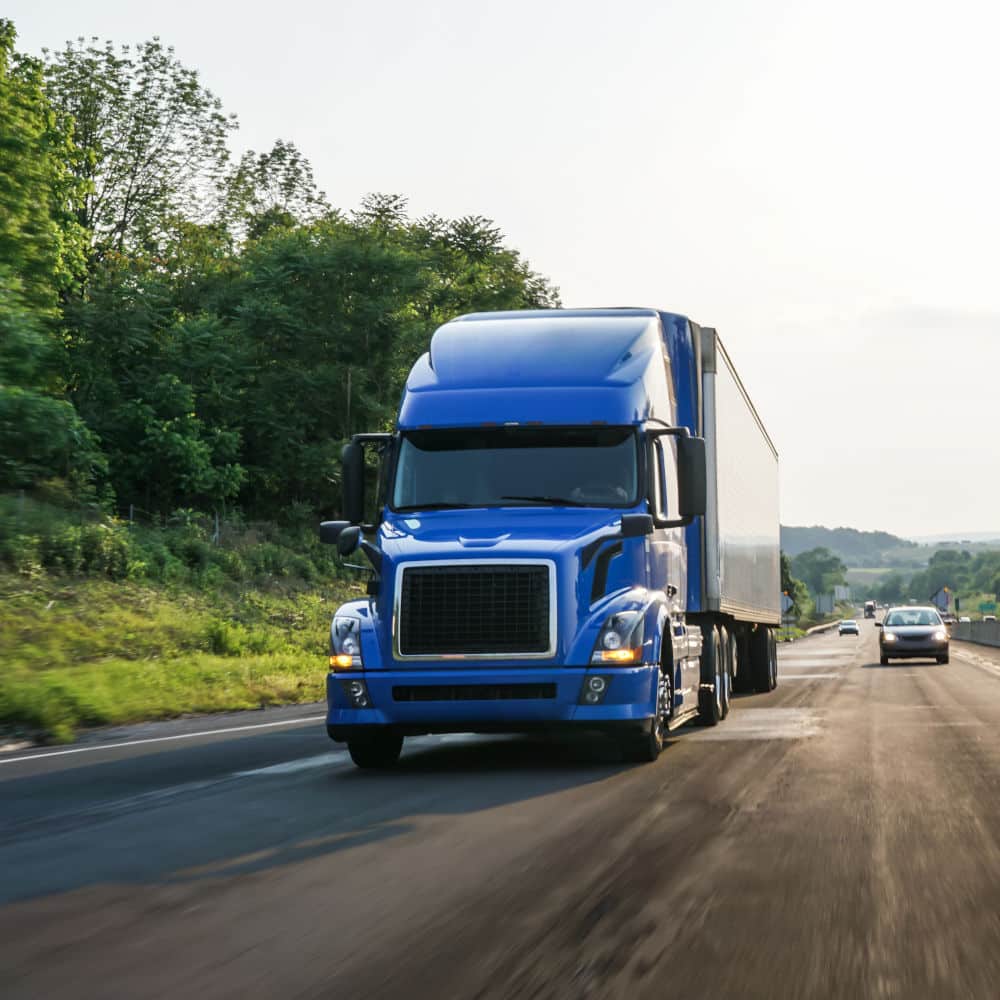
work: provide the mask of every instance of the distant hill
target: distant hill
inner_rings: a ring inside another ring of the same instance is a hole
[[[924,562],[927,557],[927,550],[914,542],[883,531],[862,531],[848,527],[829,528],[821,526],[790,526],[782,525],[780,529],[781,549],[791,557],[817,547],[825,547],[836,553],[849,567],[880,567]]]

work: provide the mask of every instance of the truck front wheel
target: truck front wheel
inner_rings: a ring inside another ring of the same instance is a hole
[[[714,726],[718,724],[722,716],[721,696],[723,663],[718,630],[711,626],[704,638],[701,659],[701,682],[698,694],[698,720],[701,725]]]
[[[364,769],[383,769],[392,767],[399,759],[403,743],[403,735],[391,732],[377,732],[367,735],[355,737],[347,741],[348,750],[355,765]]]

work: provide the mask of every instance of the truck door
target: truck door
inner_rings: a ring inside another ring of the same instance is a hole
[[[683,528],[657,528],[650,537],[647,549],[647,586],[652,590],[661,590],[666,596],[671,622],[671,633],[675,662],[675,712],[697,705],[700,671],[699,660],[692,658],[693,647],[701,644],[696,641],[692,642],[685,620],[687,586],[686,571],[686,551],[683,541]],[[655,485],[650,502],[659,518],[677,517],[678,507],[676,445],[673,437],[652,438],[650,453]]]

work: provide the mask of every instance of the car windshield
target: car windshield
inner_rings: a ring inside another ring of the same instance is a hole
[[[937,612],[927,609],[913,609],[909,610],[892,611],[886,616],[884,624],[890,626],[931,626],[941,624],[941,619]]]
[[[846,626],[853,626],[857,624],[855,620],[843,620],[842,624]]]
[[[497,427],[410,431],[402,437],[391,496],[393,509],[421,509],[437,507],[557,505],[613,507],[633,506],[639,499],[637,434],[632,427],[532,428]]]

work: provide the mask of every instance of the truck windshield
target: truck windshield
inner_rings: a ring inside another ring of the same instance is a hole
[[[498,427],[427,430],[404,432],[397,460],[391,507],[398,510],[456,507],[558,505],[608,507],[633,506],[638,500],[638,437],[633,427],[549,428]]]

